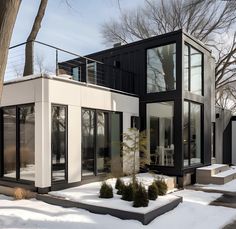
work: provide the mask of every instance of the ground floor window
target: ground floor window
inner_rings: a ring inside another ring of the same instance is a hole
[[[2,146],[3,152],[2,156],[3,164],[2,162],[3,167],[1,176],[7,178],[19,180],[25,180],[34,181],[35,177],[35,119],[34,104],[28,105],[22,105],[2,108]]]
[[[65,181],[67,176],[66,174],[67,172],[66,168],[67,152],[67,106],[61,105],[52,105],[51,116],[52,116],[51,125],[51,142],[52,146],[51,150],[52,158],[52,181]]]
[[[170,101],[166,102],[151,103],[147,104],[147,120],[148,146],[150,154],[150,163],[154,165],[163,166],[174,166],[174,126],[173,122],[174,114],[174,101]]]
[[[121,113],[105,111],[84,108],[82,111],[82,176],[95,175],[110,172],[118,168],[120,164],[120,149],[121,127]]]
[[[201,163],[201,147],[202,143],[201,138],[201,126],[202,128],[201,122],[201,118],[202,108],[200,104],[195,103],[187,101],[184,101],[184,107],[183,138],[183,146],[184,162],[184,166],[188,166]]]

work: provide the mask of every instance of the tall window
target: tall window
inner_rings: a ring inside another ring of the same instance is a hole
[[[120,113],[87,109],[82,109],[82,172],[83,176],[93,175],[97,175],[101,173],[111,172],[117,171],[121,169],[120,162],[121,164],[120,151],[120,140],[121,132],[120,128],[121,120],[121,115]]]
[[[166,91],[171,91],[176,89],[176,44],[171,44],[163,46],[162,46],[150,49],[147,50],[147,93],[152,93]]]
[[[163,166],[174,166],[174,129],[173,125],[174,111],[174,102],[170,101],[171,102],[167,102],[153,103],[147,104],[147,125],[148,133],[149,147],[151,163],[156,165]]]
[[[202,61],[203,57],[202,53],[187,44],[185,44],[184,49],[184,89],[198,95],[202,95]]]
[[[12,178],[16,178],[16,107],[13,107],[9,108],[4,108],[3,111],[3,155],[4,167],[3,176],[6,177]]]
[[[25,105],[27,106],[23,106],[19,107],[19,111],[20,131],[20,179],[29,180],[34,180],[35,174],[35,124],[34,105]]]
[[[20,106],[9,107],[3,108],[3,171],[3,177],[9,178],[13,178],[17,180],[25,180],[34,181],[35,175],[35,120],[34,105],[18,105]]]
[[[52,180],[55,181],[61,181],[66,180],[66,164],[67,142],[67,107],[62,105],[53,105],[52,108],[52,113],[51,134],[52,150],[51,148],[52,156]]]
[[[184,162],[184,166],[187,166],[201,163],[201,111],[201,105],[199,104],[194,103],[185,101],[184,104],[184,121],[183,140],[183,144]]]

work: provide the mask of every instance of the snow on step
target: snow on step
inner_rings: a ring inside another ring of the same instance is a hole
[[[221,168],[228,167],[227,165],[219,164],[212,164],[212,165],[199,168],[196,170],[210,170],[217,169]]]
[[[236,171],[235,169],[229,169],[229,170],[222,172],[221,172],[217,174],[212,176],[213,177],[226,177],[231,175],[235,175],[234,174],[236,175]]]

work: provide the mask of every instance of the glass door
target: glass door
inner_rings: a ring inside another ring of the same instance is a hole
[[[58,105],[53,105],[52,108],[52,120],[51,141],[52,147],[51,151],[52,153],[52,181],[65,181],[67,176],[66,164],[67,158],[67,108],[66,106]]]

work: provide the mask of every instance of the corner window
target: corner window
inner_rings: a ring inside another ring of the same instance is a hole
[[[154,165],[165,166],[174,166],[174,126],[173,122],[174,114],[174,104],[173,100],[168,102],[164,102],[154,103],[147,104],[147,120],[148,138],[148,142],[150,157],[150,163]]]
[[[187,44],[185,44],[184,49],[184,89],[193,93],[193,94],[202,95],[202,66],[203,54],[199,51]]]
[[[175,44],[171,44],[154,48],[150,49],[147,50],[147,93],[152,93],[168,91],[176,90],[176,44],[174,43]]]
[[[201,105],[196,103],[185,101],[184,104],[184,112],[183,133],[183,144],[184,162],[184,166],[188,166],[201,163]]]

